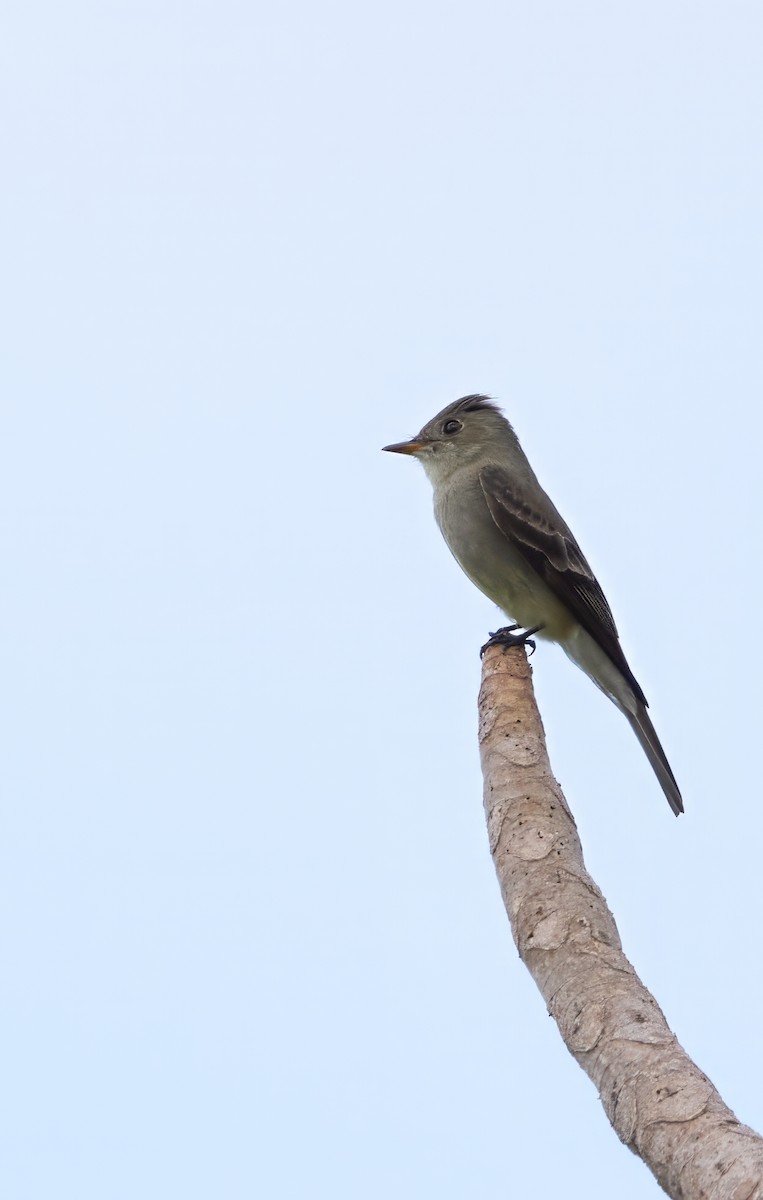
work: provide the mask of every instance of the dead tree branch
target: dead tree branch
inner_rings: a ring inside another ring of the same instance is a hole
[[[484,656],[479,708],[484,797],[491,851],[518,952],[539,988],[569,1051],[595,1084],[608,1117],[620,1139],[646,1163],[665,1192],[676,1200],[763,1200],[763,1138],[739,1122],[712,1084],[681,1048],[657,1004],[622,951],[616,924],[598,887],[586,871],[575,823],[549,764],[542,725],[533,693],[530,666],[522,649],[489,648]]]

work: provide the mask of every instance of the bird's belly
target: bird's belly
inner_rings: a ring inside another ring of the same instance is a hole
[[[542,626],[541,636],[557,641],[567,637],[576,623],[567,609],[492,521],[485,506],[481,513],[477,507],[474,520],[469,517],[470,505],[460,506],[457,546],[453,545],[440,520],[441,528],[451,551],[466,574],[477,587],[502,609],[507,616],[524,628]]]

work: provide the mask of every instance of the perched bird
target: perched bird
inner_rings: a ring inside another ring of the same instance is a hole
[[[684,812],[680,791],[648,714],[645,696],[626,661],[608,602],[570,530],[539,483],[510,424],[489,397],[470,394],[444,408],[411,440],[386,446],[383,450],[416,456],[433,484],[435,517],[450,550],[470,580],[517,623],[492,635],[489,644],[522,644],[534,633],[557,643],[626,716],[654,770],[675,815]]]

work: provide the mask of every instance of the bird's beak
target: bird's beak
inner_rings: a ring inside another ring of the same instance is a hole
[[[427,448],[427,444],[412,438],[411,440],[403,442],[388,445],[382,448],[385,451],[410,455],[414,455]]]

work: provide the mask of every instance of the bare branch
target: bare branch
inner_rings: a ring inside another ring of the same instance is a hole
[[[503,652],[500,647],[485,651],[479,702],[481,755],[484,781],[484,799],[491,849],[514,938],[521,957],[536,982],[568,1048],[596,1086],[606,1113],[620,1139],[644,1160],[666,1193],[679,1200],[763,1200],[763,1138],[737,1120],[711,1083],[682,1049],[658,1006],[623,953],[615,921],[599,889],[587,873],[575,824],[549,763],[542,724],[534,698],[530,666],[521,648]]]

